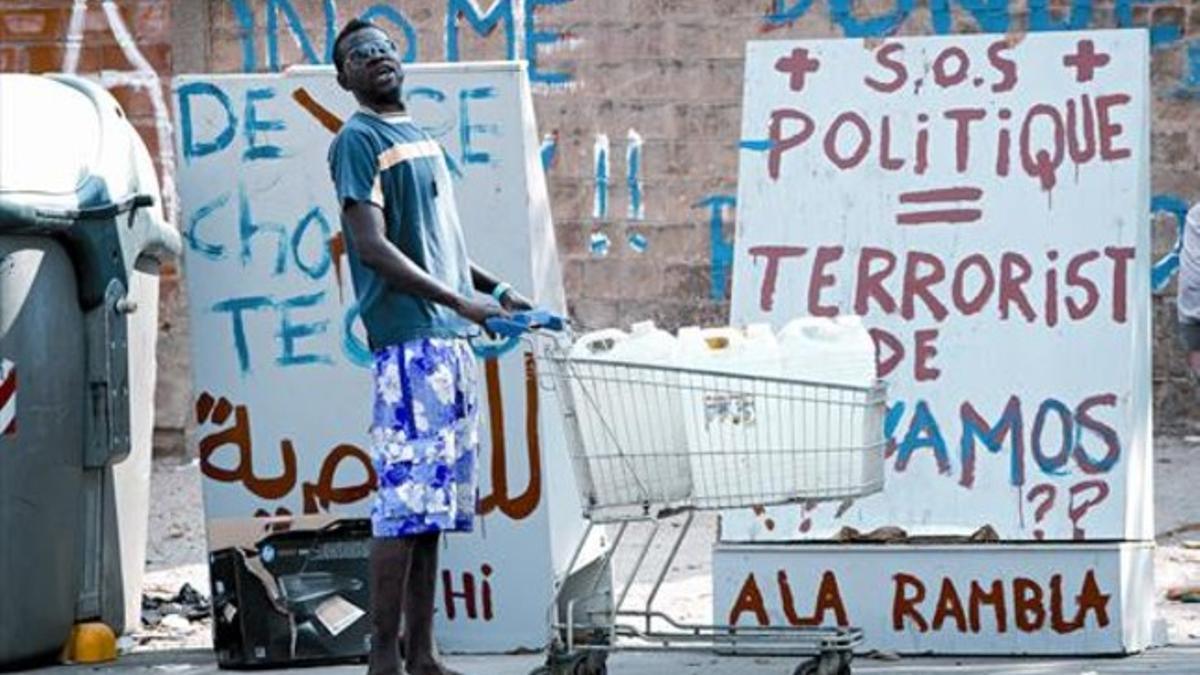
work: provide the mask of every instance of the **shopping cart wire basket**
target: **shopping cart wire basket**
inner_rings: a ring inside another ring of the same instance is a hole
[[[853,648],[862,641],[861,631],[852,627],[810,628],[687,624],[653,607],[698,511],[862,497],[882,490],[887,388],[883,382],[863,387],[797,380],[773,375],[741,374],[571,355],[569,330],[532,339],[539,381],[557,393],[569,453],[587,527],[555,592],[547,664],[535,672],[546,674],[603,675],[608,652],[629,649],[701,649],[740,654],[808,656],[795,673],[849,673]],[[608,542],[592,572],[590,587],[565,599],[562,589],[597,527],[608,528]],[[640,523],[651,527],[625,580],[609,594],[603,581],[610,578],[614,553],[621,547],[630,525]],[[630,609],[624,605],[652,547],[667,549],[643,607]],[[661,528],[668,519],[680,526]]]

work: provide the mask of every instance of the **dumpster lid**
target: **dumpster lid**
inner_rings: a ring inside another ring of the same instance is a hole
[[[126,201],[140,190],[157,195],[157,179],[148,158],[140,162],[139,153],[146,154],[144,145],[113,97],[97,84],[76,76],[61,74],[41,76],[0,73],[0,205],[60,211],[94,207]]]
[[[0,76],[0,167],[0,193],[33,193],[64,195],[74,195],[97,168],[97,159],[101,149],[101,118],[95,102],[83,92],[51,79],[25,75]]]

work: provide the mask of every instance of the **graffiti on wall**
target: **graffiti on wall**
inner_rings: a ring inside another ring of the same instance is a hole
[[[864,48],[856,42],[753,43],[741,165],[742,223],[735,250],[734,320],[785,323],[796,315],[832,317],[844,312],[863,317],[877,346],[878,376],[893,383],[886,424],[889,492],[855,512],[874,524],[904,522],[911,505],[930,498],[988,500],[989,523],[1006,537],[1085,539],[1125,530],[1115,514],[1146,429],[1138,403],[1148,400],[1136,370],[1108,379],[1070,367],[1062,343],[1109,344],[1112,352],[1130,353],[1139,369],[1150,316],[1136,294],[1150,287],[1149,228],[1126,228],[1149,211],[1146,99],[1144,36],[1127,30],[1030,36],[1015,44],[1005,37],[898,38]],[[819,200],[794,188],[811,176],[823,186]],[[958,512],[945,520],[968,527],[975,524],[971,516]],[[1019,347],[1004,331],[1021,331]],[[1015,380],[1004,379],[1022,368],[1031,370]]]
[[[107,88],[128,87],[144,91],[152,106],[162,169],[160,180],[165,216],[173,220],[178,202],[173,173],[174,155],[172,148],[173,128],[160,77],[136,44],[114,0],[104,0],[99,3],[108,27],[126,61],[132,66],[131,70],[101,70],[97,76],[101,85]],[[84,29],[90,2],[86,0],[76,0],[72,6],[66,37],[62,71],[73,74],[78,73],[81,52],[85,42]]]
[[[1079,0],[1060,10],[1047,0],[1033,0],[1026,5],[1009,0],[932,0],[928,8],[932,32],[941,35],[966,30],[994,33],[1146,27],[1155,50],[1181,50],[1184,64],[1177,82],[1159,91],[1158,96],[1189,100],[1200,98],[1200,38],[1187,36],[1186,11],[1176,4],[1150,0],[1117,0],[1111,12],[1101,11],[1089,0]],[[466,39],[502,41],[504,57],[529,60],[531,81],[543,85],[542,92],[577,84],[575,73],[545,68],[538,62],[545,52],[582,45],[584,38],[564,30],[552,30],[555,7],[587,0],[446,0],[438,16],[441,29],[441,45],[422,45],[429,36],[398,3],[377,2],[365,8],[358,16],[378,22],[398,37],[407,60],[416,60],[421,53],[454,62],[463,59]],[[229,0],[238,19],[244,71],[281,69],[280,40],[290,37],[307,63],[331,63],[332,40],[343,17],[334,0],[306,4],[300,0]],[[803,19],[822,16],[847,37],[884,37],[895,34],[918,18],[915,0],[893,0],[874,14],[867,14],[855,0],[772,0],[758,20],[764,32],[782,33]],[[626,174],[623,180],[613,175],[612,147],[607,134],[597,133],[590,147],[592,202],[590,216],[596,220],[643,221],[647,215],[643,181],[645,161],[641,134],[630,128],[625,152]],[[729,257],[726,237],[715,233],[714,222],[732,222],[734,206],[707,193],[694,200],[705,217],[696,225],[710,229],[711,300],[727,299]],[[1154,290],[1165,289],[1177,267],[1177,245],[1154,266]],[[1154,198],[1154,211],[1175,216],[1185,197],[1161,193]],[[611,248],[606,233],[594,231],[588,247],[593,256],[606,255]],[[543,160],[549,170],[561,145],[556,131],[543,146]],[[609,211],[616,188],[628,190],[628,209],[621,215]],[[640,253],[650,243],[642,233],[630,235],[629,248]],[[319,22],[306,25],[299,9],[310,9],[320,4]],[[1176,227],[1182,227],[1182,218],[1175,217]]]
[[[546,28],[539,20],[541,13],[580,0],[494,0],[485,12],[477,0],[446,0],[443,11],[444,41],[440,56],[451,62],[462,60],[460,45],[467,31],[486,38],[502,27],[506,59],[525,59],[529,64],[529,76],[533,83],[555,87],[568,86],[573,79],[570,73],[544,68],[539,61],[544,49],[569,47],[577,42],[569,32]],[[264,67],[277,72],[281,67],[279,40],[282,31],[288,32],[309,64],[331,64],[334,38],[346,16],[340,17],[334,0],[321,0],[321,25],[316,27],[306,26],[294,0],[268,0],[259,4],[248,0],[230,0],[238,23],[245,72],[254,72]],[[358,14],[359,18],[376,22],[404,41],[399,46],[406,61],[416,61],[420,52],[421,33],[400,3],[379,2],[371,5]],[[260,25],[264,58],[259,58],[259,29]],[[317,35],[324,47],[319,50]]]

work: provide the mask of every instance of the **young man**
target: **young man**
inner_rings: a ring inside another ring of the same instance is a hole
[[[1177,297],[1177,308],[1180,336],[1187,354],[1187,364],[1195,382],[1200,382],[1200,203],[1192,207],[1186,215],[1180,257]]]
[[[375,397],[371,431],[373,460],[379,485],[372,511],[373,539],[370,564],[373,632],[368,675],[396,675],[400,670],[399,630],[402,614],[404,667],[411,675],[444,675],[450,672],[439,663],[432,631],[439,537],[442,532],[471,531],[476,504],[477,400],[475,359],[464,337],[491,317],[530,307],[529,302],[470,262],[455,205],[451,179],[441,146],[407,117],[400,93],[404,76],[398,50],[385,32],[369,23],[353,19],[338,35],[333,46],[338,83],[357,98],[360,108],[344,125],[330,147],[329,163],[342,213],[342,223],[353,280],[374,361]],[[492,295],[500,305],[474,299],[475,291]]]

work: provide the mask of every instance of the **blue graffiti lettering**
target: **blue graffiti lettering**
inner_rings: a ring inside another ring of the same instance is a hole
[[[575,0],[524,0],[525,59],[528,63],[529,79],[533,82],[552,85],[561,85],[570,81],[571,77],[568,73],[552,71],[542,71],[538,66],[538,54],[540,45],[557,43],[566,37],[564,33],[557,31],[543,31],[537,29],[536,16],[536,9],[541,6],[552,6],[566,4]]]
[[[184,85],[178,89],[182,151],[186,161],[212,154],[227,148],[235,138],[237,122],[230,99],[220,88],[210,82],[192,82]],[[195,137],[195,131],[193,123],[193,97],[208,97],[220,105],[226,116],[226,123],[214,139],[207,141],[198,141]]]
[[[249,297],[234,298],[219,302],[212,306],[212,312],[230,312],[232,320],[232,334],[240,371],[244,374],[251,372],[249,349],[244,326],[243,311],[254,311],[274,306],[274,302],[269,296],[253,296]]]
[[[557,133],[547,134],[543,137],[540,148],[540,154],[542,166],[544,171],[548,171],[553,166],[556,155],[558,143],[558,137]]]
[[[417,86],[405,91],[404,96],[406,102],[420,128],[435,138],[441,139],[450,133],[455,125],[455,120],[450,112],[451,108],[443,105],[421,106],[419,101],[427,100],[440,105],[446,101],[446,94],[441,90],[426,86]]]
[[[373,355],[368,347],[356,334],[356,326],[361,326],[358,322],[360,309],[357,301],[347,309],[343,319],[343,351],[348,360],[357,366],[367,368],[373,364]]]
[[[496,90],[492,87],[479,87],[462,90],[459,95],[460,110],[459,121],[459,131],[462,160],[462,165],[481,164],[492,164],[490,153],[473,149],[472,140],[474,134],[499,134],[499,127],[495,124],[479,124],[470,122],[470,101],[492,99],[496,97]]]
[[[290,310],[315,307],[323,303],[326,293],[322,291],[317,293],[288,299],[278,305],[280,316],[280,328],[277,336],[281,343],[281,352],[275,361],[283,367],[318,363],[333,364],[332,358],[324,354],[296,354],[296,340],[323,334],[327,331],[329,320],[324,320],[308,323],[293,323]]]
[[[412,24],[401,11],[387,4],[378,4],[369,8],[361,14],[359,18],[369,21],[379,18],[385,19],[400,29],[405,36],[406,44],[402,61],[409,62],[415,61],[418,53],[418,35]]]
[[[772,0],[771,7],[765,19],[766,23],[770,25],[777,25],[790,24],[805,15],[812,5],[813,0],[797,0],[790,6],[787,5],[788,0]]]
[[[594,167],[594,182],[595,192],[593,213],[594,217],[600,219],[607,218],[608,214],[609,166],[609,147],[606,139],[602,142],[598,141],[595,148]]]
[[[315,338],[328,332],[331,320],[299,321],[295,313],[301,310],[325,307],[327,298],[325,290],[313,293],[296,296],[279,301],[268,295],[237,297],[224,300],[213,305],[210,311],[230,314],[232,340],[240,373],[244,375],[252,372],[254,360],[247,335],[247,314],[266,309],[274,310],[273,318],[277,329],[274,336],[279,343],[273,363],[281,367],[291,367],[317,365],[332,365],[334,361],[331,355],[326,353],[302,351],[302,341],[308,338]],[[346,315],[343,349],[351,362],[358,366],[369,365],[371,358],[369,350],[353,335],[354,321],[357,317],[357,304]]]
[[[275,90],[268,88],[251,89],[246,92],[245,119],[244,126],[247,143],[247,147],[243,154],[243,160],[250,161],[265,159],[277,159],[283,157],[283,151],[279,146],[267,144],[260,144],[258,132],[275,131],[282,131],[286,129],[285,123],[279,119],[265,120],[259,119],[257,102],[269,100],[275,98]]]
[[[1182,76],[1182,84],[1172,92],[1176,98],[1187,99],[1200,99],[1200,39],[1190,40],[1186,48],[1184,72]]]
[[[1184,82],[1185,86],[1200,89],[1200,40],[1193,40],[1189,42],[1187,52],[1187,71]]]
[[[1048,31],[1081,30],[1092,24],[1093,8],[1091,0],[1073,0],[1068,20],[1054,18],[1051,6],[1051,0],[1028,0],[1029,18],[1029,28],[1033,31]]]
[[[492,5],[490,10],[481,16],[479,8],[474,0],[447,0],[445,29],[446,37],[446,61],[456,62],[460,60],[459,47],[459,17],[464,17],[476,34],[483,36],[489,35],[500,21],[504,22],[507,58],[514,61],[517,57],[517,41],[515,35],[515,21],[512,0],[498,0]]]
[[[903,401],[896,401],[888,406],[884,422],[884,436],[889,439],[893,438],[906,411],[906,407]]]
[[[243,186],[239,186],[239,217],[238,226],[241,245],[240,258],[243,265],[248,265],[252,259],[252,243],[254,238],[259,235],[265,233],[273,234],[277,237],[275,263],[273,274],[277,276],[283,274],[286,266],[287,244],[287,230],[283,225],[275,223],[256,223],[253,218],[250,206],[250,201]]]
[[[747,139],[739,141],[738,147],[741,149],[756,152],[769,152],[774,146],[773,141],[768,138],[764,139]]]
[[[946,444],[935,417],[924,400],[919,400],[914,408],[913,417],[905,437],[899,444],[895,468],[900,472],[905,470],[914,453],[918,450],[928,448],[933,450],[939,472],[945,474],[950,472],[950,462]]]
[[[1072,411],[1063,403],[1054,399],[1046,399],[1039,407],[1031,432],[1031,448],[1034,459],[1043,473],[1050,475],[1066,475],[1065,466],[1070,457],[1072,449],[1077,443],[1076,431]],[[1059,418],[1061,426],[1061,439],[1058,453],[1048,457],[1043,450],[1043,433],[1049,413],[1055,413]]]
[[[720,300],[726,297],[726,288],[733,257],[732,242],[723,236],[724,213],[726,209],[736,208],[736,199],[733,195],[723,194],[712,194],[693,204],[693,208],[709,208],[709,229],[711,269],[710,299]]]
[[[628,144],[626,156],[627,170],[627,185],[630,194],[628,210],[628,217],[632,220],[644,220],[645,212],[643,201],[643,187],[641,177],[641,165],[643,144],[642,139],[631,132],[631,137]]]
[[[195,251],[208,258],[214,260],[223,259],[227,253],[224,245],[206,241],[200,237],[197,231],[200,223],[218,209],[224,207],[228,202],[230,194],[224,193],[215,199],[200,206],[188,217],[184,238],[190,250]]]
[[[243,63],[243,71],[248,73],[257,70],[256,48],[254,31],[255,27],[254,16],[248,0],[231,0],[236,18],[239,26],[238,32],[242,47]]]
[[[268,48],[268,66],[271,71],[278,71],[280,67],[278,43],[278,22],[279,12],[283,13],[289,29],[308,62],[314,64],[318,64],[329,61],[319,58],[306,31],[302,18],[289,0],[266,0],[266,36]],[[331,35],[336,18],[332,0],[324,0],[326,41],[328,50],[333,41]]]
[[[317,280],[327,274],[332,265],[332,258],[328,247],[326,243],[332,235],[333,229],[319,207],[312,207],[301,219],[292,237],[292,248],[293,258],[297,268],[312,279]],[[316,247],[320,257],[314,265],[306,262],[301,254],[301,250],[306,234],[312,224],[318,225],[318,237],[316,241]]]
[[[1170,251],[1153,264],[1151,271],[1151,283],[1153,291],[1162,291],[1170,282],[1172,278],[1177,272],[1180,264],[1179,259],[1183,244],[1186,215],[1189,208],[1188,203],[1183,199],[1175,195],[1161,194],[1153,197],[1151,203],[1151,213],[1152,217],[1158,214],[1168,214],[1174,218],[1176,230],[1176,237],[1175,242]]]
[[[1008,31],[1010,22],[1008,8],[1009,0],[954,0],[973,16],[982,31],[988,33],[1003,33]],[[953,19],[951,5],[951,0],[931,0],[931,10],[933,17],[934,31],[939,34],[950,34],[953,30]]]
[[[1011,396],[996,424],[989,427],[985,419],[981,417],[970,402],[964,402],[961,407],[962,434],[960,440],[960,456],[962,467],[961,484],[968,487],[973,486],[976,460],[975,446],[977,440],[982,442],[985,448],[992,454],[1002,453],[1006,439],[1010,445],[1010,484],[1014,486],[1024,485],[1024,430],[1020,400],[1015,396]]]
[[[1114,11],[1117,27],[1122,28],[1132,28],[1137,26],[1134,21],[1134,5],[1151,5],[1160,3],[1165,0],[1116,0]],[[1160,47],[1169,44],[1182,38],[1182,27],[1177,25],[1163,24],[1164,25],[1149,25],[1150,41],[1152,47]]]
[[[893,34],[908,17],[914,6],[914,0],[893,0],[895,8],[890,12],[877,16],[865,19],[859,19],[854,10],[854,0],[830,0],[830,11],[832,19],[839,25],[846,37],[875,37]]]

